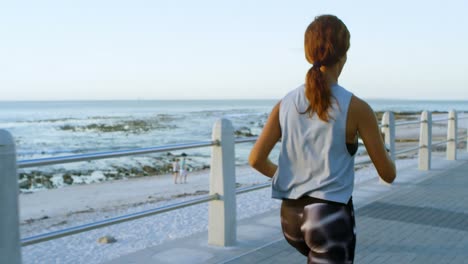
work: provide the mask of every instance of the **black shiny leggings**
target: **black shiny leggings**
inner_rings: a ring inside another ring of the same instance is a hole
[[[309,263],[325,264],[331,263],[335,264],[342,263],[353,263],[356,240],[354,212],[352,198],[346,205],[310,197],[306,196],[295,200],[287,199],[283,200],[281,208],[281,222],[284,235],[289,244],[296,248],[299,252],[306,256]]]

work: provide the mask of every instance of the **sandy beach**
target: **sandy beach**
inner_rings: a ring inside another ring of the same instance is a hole
[[[93,215],[102,214],[104,218],[116,216],[123,210],[143,205],[159,204],[194,196],[207,194],[209,189],[209,170],[203,170],[189,173],[187,184],[174,184],[173,178],[171,174],[112,181],[83,185],[75,185],[44,191],[20,194],[20,219],[23,236],[38,232],[41,228],[48,229],[69,226],[81,218],[85,219]],[[247,166],[236,167],[236,178],[237,186],[240,187],[267,182],[268,179]]]

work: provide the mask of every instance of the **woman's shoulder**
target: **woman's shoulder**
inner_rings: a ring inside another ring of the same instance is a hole
[[[352,104],[358,108],[358,109],[367,110],[372,110],[371,106],[363,99],[353,94],[351,100]]]
[[[305,85],[303,84],[289,91],[283,98],[286,98],[295,97],[299,94],[304,93],[305,87]]]
[[[331,86],[331,90],[334,95],[342,95],[350,97],[354,95],[353,93],[344,87],[338,84],[335,84]]]
[[[303,84],[289,91],[280,101],[281,105],[292,103],[296,104],[299,102],[304,101],[300,99],[305,97],[304,96],[305,85]]]
[[[372,114],[374,114],[374,112],[370,105],[364,100],[353,94],[351,98],[349,110],[350,112],[351,113],[358,117],[367,115]]]

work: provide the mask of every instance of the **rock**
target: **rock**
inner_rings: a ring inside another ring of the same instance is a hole
[[[98,239],[98,243],[105,244],[115,243],[117,240],[113,237],[109,235],[107,235]]]
[[[118,174],[125,173],[127,171],[126,168],[121,167],[117,167],[116,169],[118,173]]]
[[[73,183],[73,179],[70,174],[65,174],[61,177],[63,178],[63,182],[66,184],[71,185]]]
[[[134,176],[141,176],[140,174],[143,172],[139,169],[134,167],[130,169],[130,174]]]
[[[31,186],[31,181],[27,179],[24,179],[20,180],[18,184],[19,184],[19,188],[24,189],[29,189]]]
[[[54,186],[52,182],[48,179],[43,179],[43,183],[44,187],[48,188],[46,189],[50,189],[54,188]]]
[[[105,172],[104,175],[105,177],[110,178],[116,178],[118,177],[118,173],[116,172]]]
[[[62,125],[64,126],[60,126],[60,129],[67,131],[67,130],[70,131],[76,131],[76,128],[70,125]]]
[[[251,137],[256,135],[253,135],[250,129],[251,128],[245,127],[241,127],[241,128],[237,130],[234,132],[235,136],[238,136]]]
[[[150,166],[144,165],[146,166],[142,166],[144,167],[142,168],[144,172],[151,174],[156,173],[157,171],[156,169]]]

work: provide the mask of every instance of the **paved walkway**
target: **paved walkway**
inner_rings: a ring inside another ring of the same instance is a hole
[[[400,169],[396,182],[391,186],[374,181],[367,182],[356,186],[354,194],[358,238],[355,263],[419,263],[423,264],[434,263],[468,263],[468,154],[460,153],[458,161],[447,161],[440,157],[434,157],[432,170],[428,172],[419,171],[415,168]],[[107,263],[136,263],[140,264],[149,263],[261,263],[305,263],[306,259],[286,243],[282,237],[279,221],[278,210],[240,221],[238,225],[238,243],[235,247],[221,248],[207,245],[207,237],[205,233],[169,242],[162,245],[150,248],[114,260]]]

